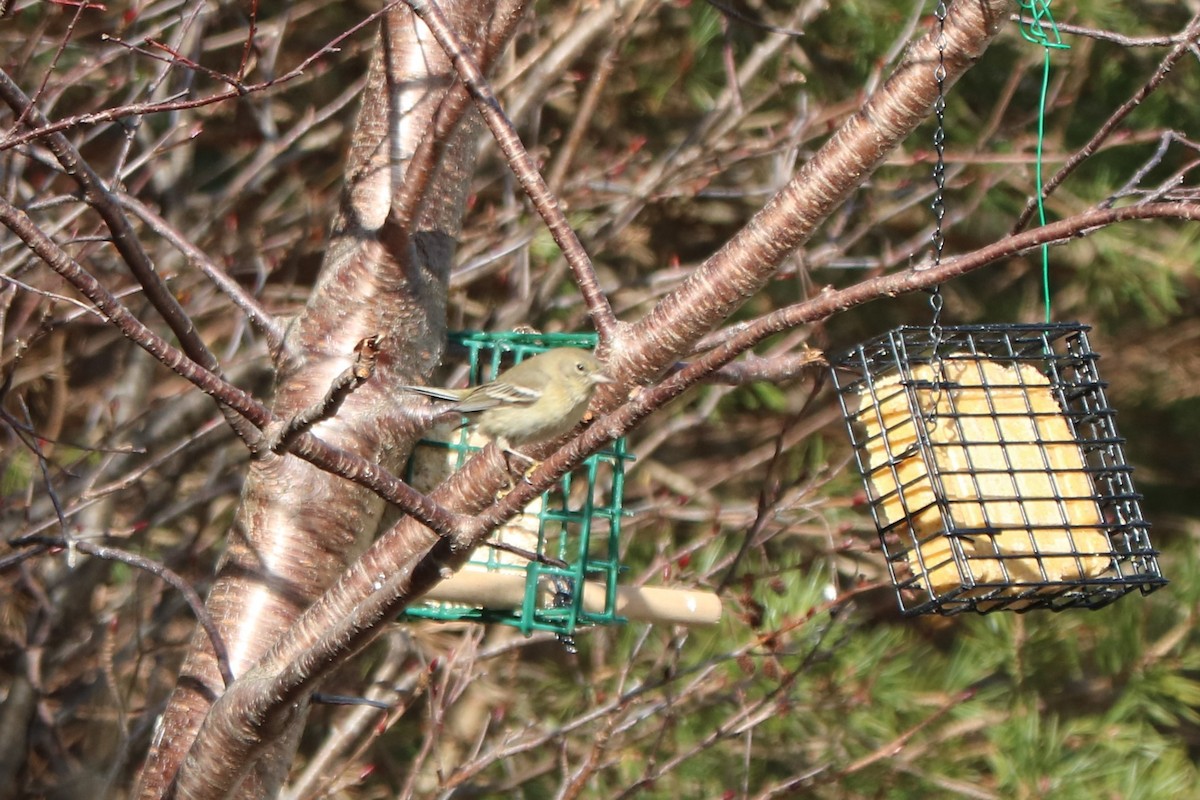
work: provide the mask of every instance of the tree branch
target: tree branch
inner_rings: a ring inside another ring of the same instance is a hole
[[[124,335],[170,369],[222,404],[229,407],[261,430],[273,420],[269,411],[252,397],[188,358],[143,324],[114,296],[38,229],[31,218],[0,196],[0,221],[16,234],[42,260],[95,304],[98,312],[120,329]],[[289,452],[320,468],[363,486],[396,505],[443,536],[458,537],[463,521],[382,468],[354,454],[332,447],[308,432],[297,437]]]
[[[118,561],[157,577],[179,592],[210,640],[216,656],[221,675],[227,686],[233,683],[234,677],[229,666],[228,652],[211,616],[207,611],[200,597],[182,576],[160,563],[138,554],[107,545],[98,544],[84,539],[36,535],[29,535],[8,541],[11,547],[22,547],[36,545],[45,550],[53,548],[73,549],[108,561]]]
[[[48,133],[45,138],[49,147],[64,170],[83,191],[84,199],[99,215],[110,231],[112,243],[143,290],[147,298],[172,330],[189,358],[210,372],[220,375],[220,365],[198,334],[192,321],[166,285],[143,248],[114,194],[74,147],[63,133]],[[48,121],[4,70],[0,70],[0,96],[26,124],[45,125]],[[222,412],[237,435],[249,444],[258,434],[241,417],[222,406]]]
[[[933,69],[939,62],[938,33],[935,29],[911,47],[905,58],[879,90],[806,162],[784,188],[714,255],[624,334],[614,353],[617,362],[610,370],[639,382],[657,375],[690,349],[691,344],[726,318],[770,280],[788,254],[809,240],[820,225],[928,115],[939,90]],[[944,27],[946,86],[952,85],[980,56],[1013,8],[1009,0],[961,0],[952,4]]]
[[[572,270],[595,327],[603,342],[612,339],[616,332],[616,319],[607,298],[604,294],[586,251],[562,211],[555,197],[541,176],[532,158],[525,149],[481,71],[461,42],[436,4],[425,0],[404,0],[428,27],[452,61],[455,69],[474,99],[478,108],[510,166],[555,240]]]
[[[1064,242],[1113,224],[1138,220],[1169,219],[1200,221],[1200,204],[1158,203],[1111,209],[1097,209],[1010,237],[971,253],[942,261],[938,266],[910,269],[903,272],[868,279],[839,291],[828,287],[815,298],[779,309],[746,324],[719,345],[699,356],[652,388],[642,390],[634,399],[598,420],[570,445],[590,452],[630,430],[653,412],[717,372],[739,355],[772,336],[794,327],[819,321],[871,301],[928,289],[982,268],[997,261],[1049,244]],[[552,466],[549,458],[544,466]]]
[[[269,350],[273,352],[278,350],[282,342],[283,328],[279,321],[265,310],[252,295],[247,292],[204,252],[189,240],[178,230],[140,200],[124,192],[117,192],[116,199],[145,223],[148,227],[175,247],[245,313],[247,317],[265,336]]]
[[[1148,81],[1142,86],[1103,123],[1089,141],[1068,159],[1055,175],[1050,178],[1043,187],[1036,187],[1042,199],[1048,198],[1080,165],[1097,152],[1102,144],[1108,140],[1121,123],[1161,85],[1176,63],[1193,49],[1200,34],[1200,14],[1190,20],[1173,48],[1160,63],[1158,68]],[[1038,206],[1038,194],[1029,201],[1010,230],[1015,233],[1025,228],[1031,219]]]
[[[375,362],[379,352],[379,337],[369,337],[360,341],[355,348],[356,358],[354,363],[337,376],[324,396],[312,406],[299,412],[282,424],[272,423],[265,433],[264,449],[277,453],[286,452],[300,435],[310,430],[314,425],[335,415],[352,392],[368,380],[374,372]]]

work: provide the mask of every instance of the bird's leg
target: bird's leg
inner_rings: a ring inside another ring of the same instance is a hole
[[[508,458],[511,456],[525,462],[528,466],[523,473],[523,479],[529,483],[529,476],[542,462],[514,449],[505,437],[496,437],[495,444],[505,456],[506,466],[511,473],[512,466]]]
[[[496,437],[493,442],[503,457],[506,471],[510,479],[514,469],[510,458],[513,457],[530,465],[522,472],[522,478],[526,483],[530,483],[529,476],[542,462],[513,449],[507,440],[502,437]],[[496,499],[501,499],[515,489],[515,485],[509,480],[506,487],[497,492]]]

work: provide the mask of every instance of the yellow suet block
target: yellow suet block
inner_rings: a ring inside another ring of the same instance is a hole
[[[917,542],[905,555],[914,575],[938,596],[965,584],[1017,584],[1010,590],[1000,590],[999,596],[1029,590],[1029,585],[1085,579],[1098,576],[1110,567],[1112,549],[1079,444],[1045,376],[1030,364],[1005,364],[965,354],[953,354],[911,369],[912,386],[907,391],[899,376],[886,378],[859,394],[853,414],[866,433],[865,462],[881,526],[893,526],[903,542]],[[917,424],[926,427],[932,459],[917,447]],[[959,573],[948,529],[960,545],[965,575]],[[935,500],[938,483],[944,493],[942,507]]]

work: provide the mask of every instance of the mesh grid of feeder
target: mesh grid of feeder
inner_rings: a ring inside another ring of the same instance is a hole
[[[629,460],[622,437],[584,461],[574,472],[564,475],[555,486],[494,533],[492,539],[541,558],[535,559],[485,546],[478,548],[463,569],[434,587],[423,602],[412,605],[404,612],[409,618],[500,623],[515,626],[526,634],[548,630],[566,638],[584,626],[620,624],[628,620],[710,625],[719,619],[722,607],[716,594],[672,588],[620,586],[620,537],[623,514],[624,464]],[[479,385],[525,358],[555,347],[594,348],[595,334],[532,334],[464,332],[449,335],[452,350],[466,350],[470,385]],[[449,422],[429,431],[414,450],[406,477],[419,491],[431,491],[485,444],[463,425]]]
[[[1165,584],[1116,427],[1114,410],[1108,405],[1097,371],[1098,356],[1089,348],[1085,325],[1064,324],[900,328],[857,347],[832,362],[835,383],[900,607],[907,614],[1103,606],[1137,587],[1145,594]]]

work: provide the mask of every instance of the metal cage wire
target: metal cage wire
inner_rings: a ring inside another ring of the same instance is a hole
[[[906,614],[1100,607],[1137,588],[1145,594],[1165,584],[1117,429],[1087,336],[1088,327],[1077,324],[900,327],[831,360],[833,379],[901,610]]]

